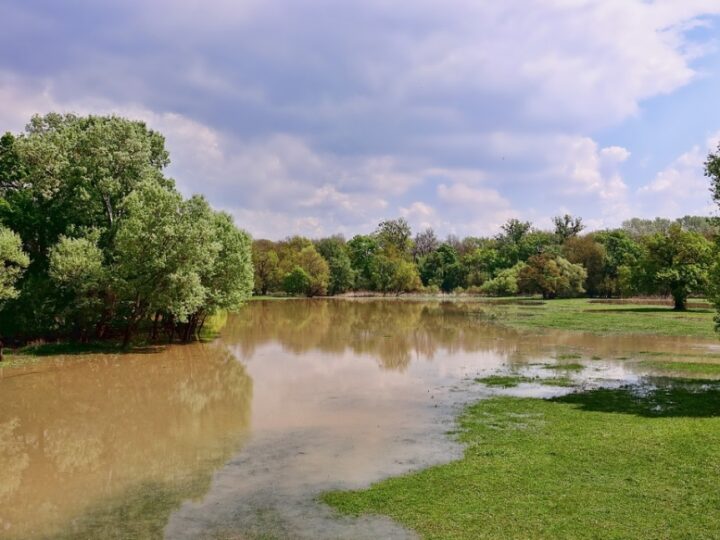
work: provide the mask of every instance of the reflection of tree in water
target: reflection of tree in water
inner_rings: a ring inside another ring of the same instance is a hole
[[[53,537],[66,534],[70,537],[154,537],[164,527],[170,512],[184,499],[200,496],[208,489],[213,470],[225,463],[241,443],[249,424],[253,385],[245,370],[225,348],[211,345],[174,347],[156,354],[69,358],[38,373],[10,372],[0,380],[4,403],[0,416],[0,530],[10,537]],[[89,502],[97,504],[96,509],[86,507]]]
[[[277,342],[287,350],[299,354],[314,350],[339,354],[348,351],[375,356],[384,368],[404,370],[413,358],[431,359],[440,351],[450,354],[458,352],[492,353],[506,357],[510,363],[521,363],[538,356],[546,356],[555,350],[574,348],[587,350],[592,355],[611,356],[622,350],[682,350],[687,347],[687,341],[633,336],[604,336],[556,331],[522,332],[488,321],[492,306],[469,303],[368,300],[314,300],[265,301],[251,302],[238,315],[231,317],[222,335],[223,342],[238,348],[242,357],[251,358],[257,346]]]
[[[467,308],[457,304],[386,301],[298,301],[281,302],[252,302],[237,316],[231,319],[223,334],[223,342],[238,346],[244,358],[251,356],[258,345],[276,341],[288,350],[299,354],[312,350],[341,354],[348,349],[356,354],[365,354],[377,357],[384,368],[404,370],[413,357],[432,359],[440,348],[449,352],[459,351],[495,350],[509,347],[509,341],[504,343],[493,339],[496,332],[505,336],[514,332],[497,326],[479,327],[478,321],[470,317]]]

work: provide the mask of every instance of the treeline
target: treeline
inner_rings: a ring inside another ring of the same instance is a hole
[[[341,235],[314,240],[295,236],[282,241],[256,240],[253,244],[255,294],[282,293],[293,295],[333,295],[354,291],[369,291],[398,294],[410,292],[439,293],[463,293],[496,296],[523,294],[540,294],[545,298],[580,296],[617,297],[637,295],[672,295],[676,309],[684,310],[691,294],[705,295],[712,265],[716,257],[715,240],[719,231],[712,218],[689,216],[674,221],[662,219],[648,220],[634,219],[624,222],[621,228],[584,234],[583,219],[565,215],[554,218],[554,230],[538,230],[529,222],[510,219],[494,237],[449,237],[441,242],[431,228],[414,235],[405,219],[383,221],[372,234],[355,236],[347,242]]]
[[[33,117],[22,135],[5,134],[0,140],[0,338],[20,343],[39,338],[48,339],[68,338],[83,341],[117,337],[127,345],[138,331],[146,332],[149,339],[193,339],[210,313],[238,306],[252,291],[251,238],[235,226],[229,214],[213,211],[203,197],[183,198],[162,170],[170,163],[163,136],[147,128],[144,123],[112,116],[106,117],[50,114]]]

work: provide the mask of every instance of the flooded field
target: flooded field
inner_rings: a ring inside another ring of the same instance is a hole
[[[521,373],[530,381],[505,392],[543,396],[573,390],[542,382],[558,372],[547,367],[575,363],[565,376],[572,384],[585,386],[612,385],[636,381],[655,372],[647,357],[679,358],[719,352],[712,342],[693,339],[626,336],[601,336],[547,331],[524,333],[491,323],[482,304],[367,300],[255,301],[230,318],[219,339],[211,343],[169,347],[159,352],[48,357],[25,367],[0,368],[0,538],[405,538],[413,535],[385,518],[339,518],[315,499],[325,490],[365,486],[384,477],[453,459],[461,450],[447,434],[454,429],[453,418],[465,402],[498,392],[474,381],[496,373]]]

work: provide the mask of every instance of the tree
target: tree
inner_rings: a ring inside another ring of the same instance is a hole
[[[599,291],[601,295],[609,297],[630,295],[637,290],[637,275],[638,262],[642,256],[642,248],[626,231],[622,230],[596,232],[593,236],[595,240],[604,246],[605,252],[605,261],[604,276]]]
[[[83,341],[87,341],[91,326],[97,325],[104,301],[104,293],[109,286],[107,269],[104,264],[103,254],[96,244],[96,238],[69,238],[62,235],[57,244],[51,248],[49,256],[49,276],[63,294],[62,302],[58,314],[63,323],[72,332]]]
[[[517,294],[519,292],[518,281],[519,274],[526,265],[524,262],[519,262],[515,266],[500,271],[497,276],[483,283],[481,287],[481,292],[488,295],[495,296],[508,296]]]
[[[716,204],[720,205],[720,145],[719,143],[717,150],[709,153],[704,164],[705,168],[705,175],[711,180],[711,193]]]
[[[458,255],[454,247],[444,242],[439,248],[428,255],[421,261],[420,268],[420,276],[424,285],[436,286],[445,292],[450,292],[456,288],[465,285],[465,272],[464,268],[460,263]]]
[[[371,272],[373,289],[385,293],[392,293],[399,294],[403,292],[411,292],[419,289],[422,284],[415,265],[408,261],[402,259],[389,257],[382,254],[373,258],[371,264]]]
[[[587,292],[590,296],[596,296],[601,292],[605,276],[606,262],[606,254],[604,246],[595,241],[592,235],[580,236],[572,236],[566,239],[563,245],[562,250],[563,255],[569,262],[582,265],[585,269],[587,273],[587,279],[585,285]]]
[[[355,274],[348,253],[346,242],[342,236],[336,235],[316,241],[316,246],[317,250],[328,263],[329,271],[328,293],[332,295],[344,293],[355,285]]]
[[[252,245],[252,259],[254,270],[254,284],[256,292],[262,295],[267,295],[269,291],[276,289],[280,284],[280,267],[279,258],[273,242],[269,240],[255,240]]]
[[[575,296],[584,293],[583,283],[587,276],[585,269],[579,265],[571,263],[564,258],[542,253],[529,258],[526,266],[521,269],[518,275],[518,286],[520,291],[531,293],[541,293],[544,299],[559,297]]]
[[[412,250],[412,232],[410,226],[404,218],[399,218],[394,220],[387,220],[380,222],[375,233],[380,248],[389,256],[395,256],[404,257],[409,255]]]
[[[380,248],[377,240],[374,236],[366,235],[355,235],[347,244],[348,253],[352,267],[356,275],[356,287],[362,289],[373,289],[372,264],[373,260],[379,252]]]
[[[0,225],[0,307],[5,300],[16,298],[19,293],[15,286],[22,274],[24,270],[29,264],[29,258],[23,250],[20,237],[15,233],[9,229]]]
[[[25,269],[29,264],[29,259],[26,253],[22,250],[22,246],[20,237],[12,231],[0,225],[0,309],[6,301],[18,297],[18,291],[15,285]],[[0,362],[3,357],[3,346],[2,337],[0,334]]]
[[[712,257],[712,245],[701,234],[685,231],[677,224],[673,224],[666,234],[656,233],[647,240],[646,244],[647,252],[642,263],[644,271],[644,283],[648,292],[670,293],[673,297],[675,310],[682,311],[686,309],[688,296],[693,293],[703,292],[708,283],[708,272],[710,268]]]
[[[327,294],[329,279],[329,268],[327,263],[323,257],[318,253],[314,246],[310,245],[301,250],[298,257],[298,264],[307,274],[309,278],[309,284],[305,294],[309,297]]]
[[[185,323],[192,314],[198,311],[206,300],[207,291],[202,282],[202,276],[209,274],[222,246],[216,239],[211,210],[204,199],[196,196],[185,202],[179,193],[165,188],[156,183],[143,183],[125,199],[123,211],[124,215],[117,232],[113,267],[114,283],[118,296],[118,305],[125,329],[124,344],[128,345],[139,321],[150,314],[164,312],[169,320]]]
[[[415,236],[413,251],[413,255],[416,261],[428,255],[437,249],[439,242],[432,228],[427,228]]]
[[[287,293],[293,295],[306,295],[308,290],[310,289],[310,284],[311,280],[307,272],[297,265],[288,273],[283,277],[283,290]]]
[[[553,217],[553,221],[555,226],[555,234],[561,244],[570,238],[577,236],[585,227],[582,222],[582,217],[575,218],[568,214],[564,214],[566,215]]]

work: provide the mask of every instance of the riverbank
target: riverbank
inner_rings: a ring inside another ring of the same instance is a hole
[[[552,399],[496,397],[469,406],[459,419],[459,440],[466,445],[463,459],[401,477],[391,478],[360,491],[327,493],[322,499],[344,515],[384,514],[430,539],[526,538],[714,538],[720,531],[720,492],[717,488],[720,458],[720,384],[666,378],[654,386],[634,386],[586,391]]]
[[[320,499],[344,516],[380,515],[389,517],[429,539],[532,538],[716,538],[720,532],[720,518],[715,511],[720,504],[720,491],[716,488],[720,456],[720,352],[705,344],[702,348],[683,347],[676,352],[640,350],[615,359],[639,374],[637,380],[620,387],[588,389],[581,371],[590,372],[596,358],[578,352],[556,356],[555,378],[539,377],[527,368],[499,372],[474,379],[476,383],[495,390],[497,395],[468,406],[460,416],[455,438],[466,447],[462,459],[379,482],[364,490],[325,493]],[[715,339],[712,309],[700,306],[679,314],[666,306],[606,303],[575,299],[543,302],[502,302],[480,309],[476,316],[514,328],[532,331],[550,329],[612,335],[630,334]],[[517,387],[530,384],[551,384],[571,393],[549,399],[512,397]]]

